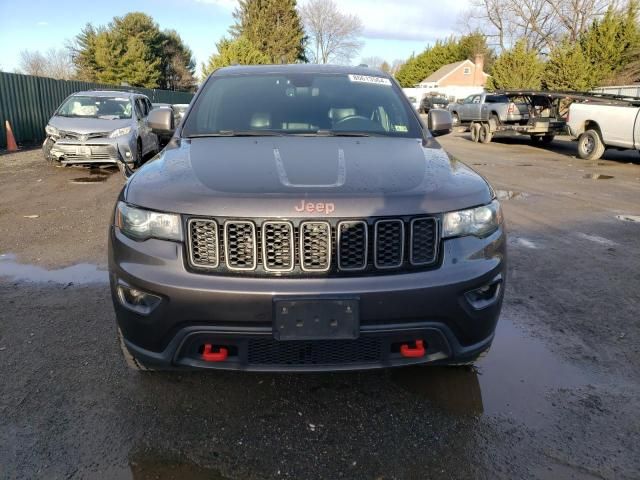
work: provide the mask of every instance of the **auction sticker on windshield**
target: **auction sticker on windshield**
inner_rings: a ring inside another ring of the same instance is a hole
[[[350,74],[348,76],[351,82],[356,82],[374,84],[382,85],[391,86],[391,82],[389,79],[381,77],[370,76]]]

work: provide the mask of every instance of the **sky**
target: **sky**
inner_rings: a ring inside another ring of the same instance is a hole
[[[87,23],[98,25],[106,24],[115,16],[121,16],[131,11],[142,11],[152,16],[162,29],[175,29],[193,52],[199,68],[215,50],[215,43],[227,33],[229,27],[233,22],[232,13],[237,0],[115,0],[99,1],[73,0],[0,0],[0,70],[13,71],[19,67],[19,52],[24,49],[45,51],[51,48],[63,48],[80,30]],[[469,0],[335,0],[341,11],[358,15],[363,22],[364,30],[362,40],[364,44],[358,59],[376,56],[391,62],[396,59],[407,59],[413,52],[418,53],[437,39],[460,33],[458,22],[459,14],[468,7]],[[306,0],[299,0],[300,5]]]

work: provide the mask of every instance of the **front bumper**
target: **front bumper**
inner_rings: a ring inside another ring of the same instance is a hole
[[[445,240],[442,245],[442,264],[438,269],[416,272],[362,277],[266,278],[235,276],[214,276],[187,271],[183,245],[159,240],[133,241],[112,227],[109,236],[109,261],[111,288],[117,320],[127,348],[147,367],[166,369],[198,368],[273,371],[353,370],[427,363],[460,363],[470,361],[490,346],[500,311],[504,289],[506,253],[505,233],[502,229],[483,239],[468,237]],[[274,298],[325,298],[346,297],[359,299],[360,335],[354,340],[276,341],[273,336]],[[123,306],[115,292],[119,283],[161,296],[162,302],[148,315],[138,314]],[[497,285],[495,297],[481,305],[474,305],[467,297],[467,292],[490,284]],[[203,344],[223,346],[230,355],[223,362],[206,362],[201,355]],[[401,344],[412,344],[421,339],[426,345],[426,353],[418,358],[408,358],[400,354]]]
[[[51,159],[59,161],[63,164],[116,164],[119,162],[118,151],[125,162],[133,162],[134,160],[136,145],[134,137],[128,135],[123,137],[111,138],[102,137],[100,138],[94,138],[84,141],[69,139],[61,139],[55,140],[49,136],[44,142],[50,142],[49,155]]]

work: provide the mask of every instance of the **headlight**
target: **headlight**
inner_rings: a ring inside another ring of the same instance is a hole
[[[451,237],[473,235],[479,237],[485,236],[496,230],[503,220],[501,208],[498,201],[494,200],[490,204],[471,209],[446,213],[443,220],[443,238]]]
[[[59,132],[58,129],[50,125],[47,125],[45,128],[47,135],[54,136],[59,136]]]
[[[178,241],[182,241],[182,235],[181,224],[179,215],[154,212],[130,206],[123,202],[118,202],[115,217],[115,224],[125,235],[135,240],[146,240],[150,238],[154,238]]]
[[[129,126],[130,127],[125,127],[117,129],[113,131],[109,134],[109,138],[114,138],[126,135],[130,133],[131,131],[131,127]]]

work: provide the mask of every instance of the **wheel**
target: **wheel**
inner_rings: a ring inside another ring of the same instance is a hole
[[[598,131],[594,129],[588,129],[578,137],[578,155],[581,159],[590,160],[597,160],[602,156],[605,150],[605,146]]]
[[[143,157],[142,148],[142,144],[140,139],[138,139],[137,142],[135,159],[134,160],[134,166],[137,168],[141,166],[142,165]]]
[[[476,144],[479,140],[480,125],[476,123],[473,123],[470,125],[471,139]]]
[[[479,134],[479,141],[484,144],[490,143],[493,135],[491,131],[490,126],[487,122],[480,127]]]
[[[542,144],[547,145],[551,144],[555,137],[555,135],[545,135],[539,138],[541,139]]]
[[[491,121],[492,119],[495,125],[495,126],[499,126],[501,122],[497,114],[495,114],[495,113],[491,115]]]
[[[536,135],[530,135],[530,137],[531,143],[535,145],[536,144],[540,141],[541,137],[542,136]]]
[[[148,371],[150,370],[140,363],[131,353],[127,348],[124,342],[124,339],[120,327],[117,327],[117,331],[119,343],[124,358],[127,365],[131,370],[140,371]]]
[[[458,127],[460,124],[460,120],[459,116],[456,112],[452,112],[452,126],[454,127]]]

